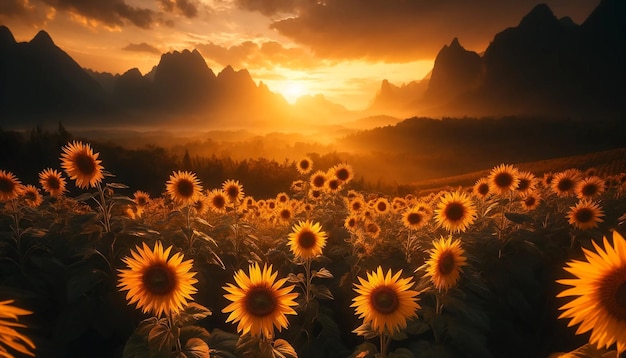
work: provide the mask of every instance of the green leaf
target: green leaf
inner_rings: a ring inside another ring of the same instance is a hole
[[[185,342],[192,338],[197,338],[201,339],[206,342],[211,342],[212,336],[205,328],[198,326],[193,325],[181,327],[180,332],[179,338],[181,342]]]
[[[299,275],[292,274],[294,273],[289,273],[287,277],[287,282],[293,283],[297,283],[304,282],[305,279],[303,274],[301,273],[297,274]]]
[[[151,329],[148,335],[148,340],[151,351],[157,351],[170,350],[174,345],[175,336],[170,328],[163,324],[158,324]]]
[[[194,322],[202,319],[212,314],[212,312],[207,308],[195,302],[191,302],[182,312],[180,312],[176,319],[175,323],[180,327],[187,325]]]
[[[517,224],[520,224],[533,222],[533,220],[531,216],[526,214],[523,214],[515,213],[508,212],[504,214],[507,219]]]
[[[273,343],[273,345],[274,355],[279,357],[282,358],[297,358],[298,356],[295,350],[286,340],[282,339],[276,339]]]
[[[123,354],[123,358],[150,358],[150,352],[147,341],[145,335],[140,334],[136,331],[127,341],[124,347]]]
[[[75,198],[76,201],[83,202],[94,198],[94,195],[91,193],[84,193]]]
[[[125,189],[130,188],[126,185],[121,183],[108,183],[107,182],[106,187],[117,189]]]
[[[209,223],[209,222],[202,218],[198,217],[194,217],[193,221],[199,224],[204,225],[210,228],[211,228],[215,227]]]
[[[313,277],[326,278],[333,278],[333,276],[331,272],[325,268],[321,267],[319,271],[313,270],[312,273]]]
[[[354,333],[360,336],[363,336],[366,340],[378,337],[379,333],[371,328],[371,326],[369,322],[362,324],[358,327],[352,331]]]
[[[415,355],[409,350],[405,348],[398,348],[393,352],[388,355],[388,358],[415,358]]]
[[[326,299],[333,300],[334,298],[333,294],[332,293],[329,289],[329,288],[324,285],[315,285],[311,284],[311,288],[314,293],[315,297],[318,297],[322,299]]]
[[[206,342],[199,338],[190,338],[186,343],[181,353],[183,353],[184,357],[193,358],[209,358],[209,347]]]
[[[217,246],[217,245],[216,241],[205,233],[201,231],[193,230],[193,234],[206,241],[213,244],[213,245]]]

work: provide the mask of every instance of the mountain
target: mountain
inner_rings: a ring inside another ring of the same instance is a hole
[[[567,17],[558,19],[546,4],[537,5],[514,27],[507,28],[496,34],[482,55],[464,49],[456,37],[449,45],[442,48],[435,61],[431,76],[425,85],[427,90],[395,91],[392,84],[384,82],[370,110],[379,113],[397,108],[405,109],[404,116],[481,116],[540,115],[579,118],[605,117],[612,118],[626,115],[626,43],[626,2],[619,0],[603,0],[580,26]]]
[[[89,113],[107,113],[107,100],[105,92],[99,84],[91,77],[66,53],[57,47],[45,31],[39,31],[29,43],[17,43],[8,28],[0,25],[0,125],[5,126],[10,118],[18,118],[23,121],[43,116],[58,118],[69,115],[78,116]]]

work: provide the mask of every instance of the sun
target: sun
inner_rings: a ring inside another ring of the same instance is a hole
[[[297,99],[309,93],[309,91],[305,83],[301,81],[292,80],[288,80],[278,84],[276,90],[291,104],[295,103]]]

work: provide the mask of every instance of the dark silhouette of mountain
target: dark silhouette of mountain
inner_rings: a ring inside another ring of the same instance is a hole
[[[66,53],[57,47],[45,31],[41,31],[28,43],[16,43],[8,28],[3,26],[0,30],[0,74],[0,114],[1,120],[0,125],[4,125],[10,118],[17,118],[24,123],[28,123],[31,119],[43,116],[55,117],[72,116],[97,113],[102,115],[106,110],[106,95],[101,86],[91,77]]]
[[[404,115],[461,116],[544,115],[579,118],[606,117],[620,117],[626,114],[626,45],[626,2],[619,0],[602,0],[598,6],[580,26],[567,17],[558,20],[546,4],[537,5],[523,18],[517,26],[508,28],[495,35],[493,39],[482,55],[464,49],[456,38],[449,46],[444,46],[438,55],[425,94],[419,91],[396,93],[389,90],[393,85],[384,83],[371,109],[381,113],[380,102],[399,108],[408,108]]]
[[[427,77],[418,81],[412,81],[406,84],[399,86],[392,84],[386,79],[383,80],[380,88],[374,99],[368,109],[369,112],[378,113],[385,113],[390,115],[403,116],[408,112],[412,110],[411,105],[417,98],[421,98],[428,88],[429,78]]]

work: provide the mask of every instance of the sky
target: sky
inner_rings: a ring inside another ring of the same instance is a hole
[[[352,110],[365,109],[373,99],[383,79],[399,85],[424,78],[432,68],[436,54],[456,36],[463,48],[480,53],[484,51],[496,33],[519,24],[520,20],[537,4],[546,2],[558,18],[569,16],[576,23],[581,24],[598,4],[599,0],[363,0],[51,0],[0,0],[0,24],[8,27],[18,42],[31,40],[39,30],[46,30],[57,45],[71,56],[83,67],[97,71],[121,74],[132,68],[138,68],[144,75],[157,65],[162,53],[196,48],[202,54],[209,67],[217,74],[229,64],[236,69],[247,69],[256,83],[263,82],[274,92],[279,92],[291,103],[299,96],[319,94]]]

